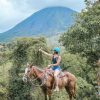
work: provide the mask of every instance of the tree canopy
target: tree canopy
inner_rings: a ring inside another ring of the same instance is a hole
[[[97,59],[100,55],[100,3],[98,0],[97,2],[93,3],[86,7],[87,8],[83,10],[77,17],[76,23],[66,32],[61,36],[60,40],[62,43],[64,47],[65,45],[66,50],[72,53],[79,53],[83,56],[85,56],[90,60],[87,60],[91,63]]]

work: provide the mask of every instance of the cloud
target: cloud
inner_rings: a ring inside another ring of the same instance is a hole
[[[81,9],[85,7],[84,0],[0,0],[0,32],[3,32],[11,28],[21,21],[23,20],[33,13],[39,10],[49,6],[63,6],[68,7],[77,11],[81,11]]]
[[[18,23],[29,16],[31,13],[31,12],[29,9],[27,12],[23,12],[23,10],[21,10],[18,8],[18,4],[16,9],[11,1],[10,3],[10,0],[0,0],[0,32],[6,31],[11,28]]]
[[[47,5],[52,5],[56,6],[54,5],[58,6],[60,5],[63,6],[68,7],[74,10],[79,11],[83,8],[84,8],[85,4],[84,5],[84,0],[43,0],[45,1]],[[73,5],[74,5],[74,6],[73,7]]]
[[[77,11],[80,11],[83,7],[84,9],[85,3],[84,5],[84,0],[8,0],[12,2],[14,6],[20,8],[18,9],[25,10],[25,8],[31,9],[29,8],[34,9],[32,8],[36,9],[39,9],[44,8],[50,6],[63,6],[71,8]],[[18,5],[22,5],[20,6],[18,7]]]

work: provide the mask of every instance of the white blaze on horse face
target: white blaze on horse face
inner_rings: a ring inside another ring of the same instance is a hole
[[[27,62],[27,67],[30,66],[29,62],[28,64]]]
[[[25,71],[23,78],[23,81],[26,82],[27,82],[27,78],[28,70],[30,69],[26,68]]]
[[[27,67],[25,70],[25,74],[27,74],[29,69]]]

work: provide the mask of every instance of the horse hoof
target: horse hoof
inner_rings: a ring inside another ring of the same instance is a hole
[[[56,92],[59,92],[59,88],[57,88],[53,90]]]

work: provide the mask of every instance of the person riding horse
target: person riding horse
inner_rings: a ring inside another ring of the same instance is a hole
[[[36,80],[40,83],[41,82],[45,83],[44,82],[46,83],[42,85],[40,85],[40,86],[43,92],[45,99],[46,100],[47,100],[47,95],[48,97],[48,99],[51,100],[52,90],[56,85],[55,91],[59,91],[61,89],[65,88],[65,89],[69,96],[69,99],[72,100],[76,95],[76,83],[77,79],[76,79],[75,75],[74,75],[67,71],[61,72],[64,74],[60,74],[61,70],[60,66],[61,58],[59,55],[60,51],[60,49],[58,48],[54,48],[54,52],[53,55],[50,56],[51,59],[52,57],[52,63],[50,65],[49,64],[47,68],[52,68],[50,69],[42,69],[37,66],[35,66],[32,64],[27,63],[27,68],[26,66],[25,71],[23,77],[23,82],[31,82],[33,86],[34,85],[36,84],[32,82]],[[40,49],[39,51],[40,51],[46,54],[47,55],[51,55],[49,54],[44,51]],[[47,78],[46,76],[47,74]],[[52,71],[53,70],[55,71]]]
[[[47,69],[48,68],[51,68],[54,72],[54,77],[56,84],[55,90],[53,91],[59,91],[58,82],[58,76],[61,71],[60,63],[61,61],[61,56],[59,55],[60,53],[60,48],[56,47],[53,49],[54,53],[52,54],[50,54],[46,52],[41,49],[38,50],[40,51],[44,54],[51,58],[52,63],[48,65]]]

